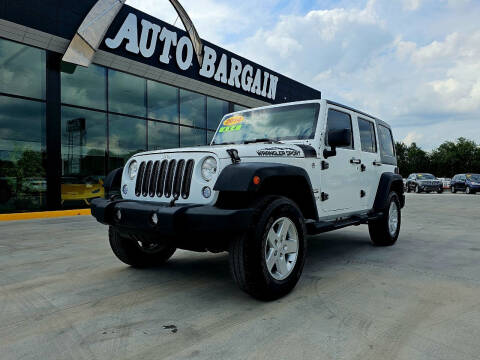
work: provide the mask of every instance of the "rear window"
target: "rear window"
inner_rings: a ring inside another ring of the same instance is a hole
[[[383,156],[394,157],[395,157],[395,152],[394,148],[393,139],[390,129],[380,124],[379,123],[378,127],[380,146],[381,151]]]

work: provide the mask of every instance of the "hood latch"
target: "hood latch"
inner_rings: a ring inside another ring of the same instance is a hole
[[[237,164],[241,162],[241,159],[238,154],[238,150],[234,149],[228,149],[226,150],[230,157],[232,162],[232,164]]]

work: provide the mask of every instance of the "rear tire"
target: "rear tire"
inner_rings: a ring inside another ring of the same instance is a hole
[[[470,188],[471,187],[467,186],[465,192],[467,194],[471,194],[472,193]]]
[[[117,258],[126,264],[136,268],[143,268],[162,265],[175,253],[176,249],[175,247],[167,246],[162,246],[154,244],[147,244],[143,243],[139,244],[137,241],[121,236],[122,235],[111,226],[109,229],[109,241],[112,249]]]
[[[289,293],[296,285],[301,275],[305,263],[306,251],[305,225],[303,215],[295,203],[284,197],[269,196],[261,199],[255,207],[254,219],[251,226],[244,235],[233,239],[230,245],[230,266],[233,278],[241,289],[255,298],[267,301],[277,299]]]
[[[399,236],[401,224],[401,207],[399,197],[396,192],[390,192],[387,203],[387,206],[384,210],[384,214],[379,220],[369,221],[368,225],[370,237],[375,246],[391,246],[395,244]]]

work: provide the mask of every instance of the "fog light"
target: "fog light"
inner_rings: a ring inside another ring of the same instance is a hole
[[[158,215],[155,213],[153,213],[151,217],[151,220],[154,225],[157,225],[159,221]]]
[[[205,198],[209,199],[212,193],[212,192],[210,188],[210,187],[207,186],[202,189],[202,194]]]
[[[116,212],[115,216],[116,216],[117,221],[120,221],[122,217],[121,209],[120,211],[119,208]]]
[[[123,194],[126,195],[127,195],[128,191],[128,186],[125,184],[122,189]]]

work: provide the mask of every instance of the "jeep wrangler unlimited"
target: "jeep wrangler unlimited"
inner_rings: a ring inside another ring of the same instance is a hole
[[[239,287],[256,298],[267,300],[279,298],[292,290],[301,276],[306,256],[306,237],[352,225],[368,224],[371,239],[376,246],[393,246],[399,235],[402,209],[405,203],[402,178],[398,173],[391,129],[385,122],[351,108],[324,100],[277,105],[238,112],[224,116],[210,146],[145,152],[133,156],[124,167],[110,173],[105,180],[105,193],[116,193],[107,198],[92,200],[92,214],[100,222],[109,226],[109,242],[114,253],[123,262],[134,267],[157,266],[167,261],[178,248],[202,252],[229,252],[231,272]]]

